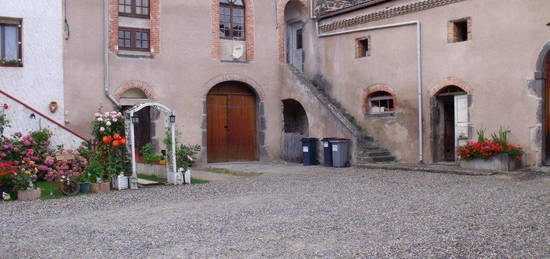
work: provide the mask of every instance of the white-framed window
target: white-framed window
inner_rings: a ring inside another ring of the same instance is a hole
[[[22,24],[21,20],[15,19],[4,19],[0,18],[0,66],[22,66],[22,44],[21,40],[22,28]]]

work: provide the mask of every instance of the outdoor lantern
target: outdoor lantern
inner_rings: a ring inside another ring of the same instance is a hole
[[[172,114],[172,115],[169,116],[169,119],[170,123],[175,123],[176,121],[176,116]]]
[[[131,117],[132,123],[137,124],[139,123],[139,117],[136,115],[134,115]]]

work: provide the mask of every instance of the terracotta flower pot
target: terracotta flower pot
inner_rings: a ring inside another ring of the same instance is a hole
[[[17,199],[21,201],[30,201],[39,199],[41,196],[41,190],[42,189],[38,188],[34,190],[18,190],[17,193]]]
[[[110,190],[110,182],[105,182],[107,183],[92,183],[90,187],[91,192],[94,193],[100,193],[109,192]]]

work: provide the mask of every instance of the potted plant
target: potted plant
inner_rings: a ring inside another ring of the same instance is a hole
[[[521,147],[513,145],[508,143],[508,135],[509,131],[505,131],[501,129],[498,133],[492,134],[490,139],[485,138],[484,131],[482,130],[478,131],[478,137],[477,141],[470,141],[465,145],[458,148],[457,153],[460,158],[460,165],[462,168],[488,170],[497,170],[508,171],[515,170],[521,167],[522,156],[523,152]]]
[[[93,160],[92,159],[87,167],[84,172],[80,175],[78,179],[80,187],[80,192],[83,193],[87,193],[91,191],[91,185],[97,183],[97,177],[101,177],[103,170],[101,166],[97,161]],[[96,190],[99,188],[95,188]]]
[[[37,169],[29,169],[22,167],[16,173],[14,180],[15,182],[15,188],[17,191],[17,199],[21,201],[30,201],[39,199],[41,195],[41,191],[40,188],[36,188],[36,181],[37,177],[36,175]]]

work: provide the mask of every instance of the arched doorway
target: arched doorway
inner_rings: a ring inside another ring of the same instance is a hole
[[[447,162],[456,161],[456,148],[466,143],[470,136],[469,128],[469,114],[468,109],[469,103],[469,99],[466,91],[459,87],[454,85],[450,85],[443,88],[435,94],[432,100],[432,113],[433,153],[435,162]]]
[[[286,57],[287,63],[291,65],[301,71],[303,71],[304,59],[305,57],[303,40],[304,30],[305,24],[303,20],[303,13],[304,7],[302,3],[298,1],[294,0],[295,1],[289,1],[285,7],[284,14],[285,18],[286,34]]]
[[[158,141],[153,141],[154,131],[153,133],[154,123],[156,117],[154,112],[152,112],[151,108],[148,106],[136,112],[134,115],[138,117],[138,121],[135,126],[135,154],[138,162],[142,163],[143,161],[140,151],[146,144],[152,144],[154,151],[158,151]],[[150,101],[149,97],[139,88],[130,88],[120,95],[121,110],[123,113],[130,109],[136,105],[146,103]]]
[[[207,96],[207,156],[208,162],[251,161],[257,159],[256,136],[256,123],[257,119],[256,112],[257,96],[253,89],[246,84],[235,81],[231,81],[221,83],[213,87],[209,92]]]
[[[283,107],[284,130],[281,157],[283,160],[293,162],[301,162],[302,158],[301,139],[308,136],[309,132],[309,121],[305,110],[299,102],[293,99],[286,99],[282,101]]]

